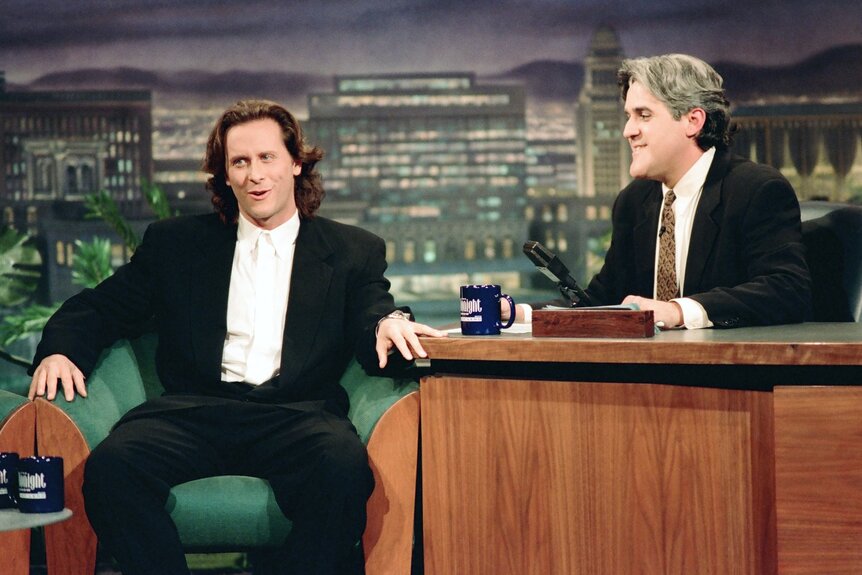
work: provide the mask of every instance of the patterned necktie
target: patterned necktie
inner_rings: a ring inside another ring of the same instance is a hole
[[[675,218],[672,205],[676,198],[674,193],[671,189],[666,195],[664,200],[659,237],[659,253],[656,292],[656,299],[664,301],[679,297],[678,281],[676,273],[675,250]]]

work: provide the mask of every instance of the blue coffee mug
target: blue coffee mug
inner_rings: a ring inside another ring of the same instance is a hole
[[[515,317],[515,304],[512,298],[506,294],[501,294],[501,285],[469,285],[460,287],[461,317],[461,331],[463,335],[499,335],[501,330],[509,327],[513,324]],[[506,299],[510,307],[510,318],[505,325],[501,323],[500,304],[501,297]]]
[[[13,452],[2,452],[0,455],[0,509],[7,509],[17,507],[17,479],[19,455]]]
[[[23,513],[45,513],[62,511],[64,507],[64,484],[63,459],[59,457],[41,456],[21,458],[18,464],[18,509]]]

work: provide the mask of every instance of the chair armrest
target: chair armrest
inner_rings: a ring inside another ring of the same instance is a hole
[[[347,367],[340,381],[343,388],[347,391],[350,403],[348,416],[356,428],[363,443],[367,444],[375,427],[383,414],[400,399],[410,393],[419,389],[418,378],[410,378],[410,369],[406,372],[404,377],[394,378],[368,375],[355,359]]]
[[[76,396],[70,403],[59,393],[53,404],[68,415],[80,431],[91,450],[106,437],[112,427],[127,411],[144,402],[146,398],[143,383],[134,352],[128,341],[123,340],[104,351],[93,371],[86,380],[87,398]]]

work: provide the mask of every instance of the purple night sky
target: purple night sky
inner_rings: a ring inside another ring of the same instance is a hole
[[[5,2],[0,27],[0,65],[10,83],[27,83],[46,73],[82,68],[127,66],[159,71],[220,70],[307,72],[319,74],[425,72],[463,70],[492,75],[535,60],[581,61],[593,32],[601,22],[616,27],[626,55],[636,56],[685,51],[710,61],[732,61],[763,65],[791,64],[834,45],[862,42],[862,3],[857,0],[811,1],[807,0],[761,1],[653,0],[649,2],[608,0],[362,0],[293,0],[287,4],[273,0],[230,1],[224,0],[41,0],[12,0]]]

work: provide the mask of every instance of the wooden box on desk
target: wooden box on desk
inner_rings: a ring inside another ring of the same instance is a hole
[[[574,309],[533,310],[532,319],[532,336],[537,337],[579,337],[602,338],[645,338],[654,336],[654,315],[652,309],[643,311],[626,309],[576,308]]]

